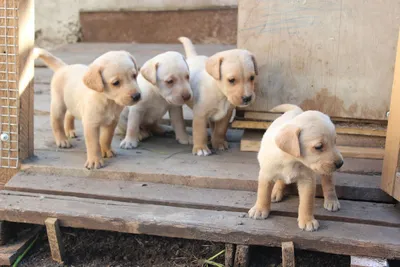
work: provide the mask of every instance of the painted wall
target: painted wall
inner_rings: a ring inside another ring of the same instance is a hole
[[[145,0],[91,0],[35,0],[35,13],[36,45],[46,48],[53,48],[68,43],[73,43],[78,41],[80,37],[79,10],[90,11],[109,11],[132,10],[148,11],[163,10],[194,9],[216,8],[230,6],[237,6],[237,0]]]

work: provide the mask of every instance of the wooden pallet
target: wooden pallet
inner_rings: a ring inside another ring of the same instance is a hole
[[[22,172],[12,178],[0,193],[0,220],[15,222],[24,222],[43,225],[46,219],[55,218],[60,226],[114,231],[216,241],[230,244],[249,245],[280,246],[282,242],[293,241],[295,248],[339,254],[388,258],[400,258],[400,213],[391,198],[379,189],[380,177],[359,174],[337,173],[336,177],[342,209],[336,213],[323,210],[323,199],[317,198],[315,215],[320,221],[321,229],[313,233],[300,231],[297,226],[298,198],[294,187],[289,188],[285,201],[273,204],[270,218],[264,221],[258,221],[247,218],[246,213],[256,200],[256,191],[258,166],[254,154],[244,153],[235,148],[228,152],[202,158],[190,155],[190,147],[178,145],[171,139],[160,138],[146,144],[136,151],[119,151],[119,157],[107,161],[107,167],[101,170],[89,171],[82,168],[85,156],[83,150],[67,151],[36,151],[37,158],[25,164]],[[320,187],[316,195],[321,196]]]
[[[341,152],[344,157],[351,158],[379,159],[383,159],[385,150],[383,148],[371,147],[367,147],[345,146],[339,145],[338,148]],[[241,151],[250,152],[258,152],[261,144],[261,140],[264,132],[247,129],[242,136],[240,145]]]

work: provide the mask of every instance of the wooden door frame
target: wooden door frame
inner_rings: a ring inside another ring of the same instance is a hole
[[[400,31],[399,33],[395,66],[390,108],[385,147],[385,151],[382,174],[381,188],[386,192],[400,202],[400,173],[399,175],[400,167]]]

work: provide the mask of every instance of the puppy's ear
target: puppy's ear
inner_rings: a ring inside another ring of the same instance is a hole
[[[83,81],[85,85],[89,88],[98,92],[103,92],[104,90],[104,85],[101,72],[102,68],[98,65],[90,65],[89,68],[85,74],[83,78]]]
[[[220,69],[223,59],[223,58],[221,55],[217,54],[207,59],[206,64],[206,69],[207,73],[211,75],[214,79],[219,80],[221,79],[221,69]]]
[[[133,56],[133,55],[128,52],[126,52],[130,58],[133,62],[135,66],[136,71],[139,71],[140,67],[138,65],[136,60]]]
[[[297,158],[301,156],[300,148],[299,135],[301,130],[298,126],[287,124],[289,125],[284,126],[279,132],[276,137],[275,140],[276,145],[283,151]]]
[[[145,79],[151,83],[151,84],[156,85],[157,81],[157,71],[159,63],[155,63],[151,61],[148,61],[150,62],[146,62],[140,69],[140,72]]]
[[[254,55],[251,55],[251,57],[254,67],[255,74],[258,75],[258,68],[256,60]]]

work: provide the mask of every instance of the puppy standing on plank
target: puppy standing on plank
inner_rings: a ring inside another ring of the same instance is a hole
[[[301,229],[309,231],[318,230],[319,224],[314,217],[314,202],[316,186],[316,174],[322,174],[324,195],[332,205],[338,202],[332,179],[328,179],[332,173],[343,165],[343,158],[336,146],[336,134],[335,127],[328,116],[318,111],[304,111],[295,105],[285,104],[274,108],[271,112],[286,112],[274,121],[264,134],[258,156],[260,167],[258,182],[257,202],[249,211],[249,217],[256,219],[264,219],[268,217],[270,211],[271,195],[274,183],[277,182],[274,196],[275,200],[281,200],[282,185],[297,182],[300,201],[298,215],[298,224]]]
[[[192,144],[192,139],[186,132],[183,115],[182,105],[191,100],[192,96],[192,92],[189,82],[189,70],[183,55],[177,52],[167,52],[156,56],[148,61],[141,67],[138,79],[138,83],[141,89],[142,95],[142,100],[136,105],[125,109],[122,114],[118,126],[118,132],[127,134],[119,146],[124,149],[131,149],[138,146],[138,142],[148,137],[153,133],[162,134],[166,131],[158,124],[166,112],[169,111],[172,125],[175,131],[177,141],[182,144]]]
[[[184,37],[179,38],[184,47],[190,71],[190,82],[193,93],[193,101],[187,104],[193,109],[193,154],[201,156],[206,156],[212,154],[207,145],[207,123],[211,121],[212,133],[211,141],[213,149],[224,150],[228,148],[228,144],[225,139],[227,130],[232,113],[235,107],[245,107],[251,104],[255,98],[254,89],[255,78],[258,73],[255,59],[253,55],[246,50],[236,49],[220,52],[210,57],[202,56],[198,56],[192,43],[188,38]]]
[[[134,105],[140,100],[141,96],[136,80],[138,72],[136,61],[132,55],[124,51],[113,51],[106,53],[99,57],[89,66],[77,64],[73,65],[68,65],[47,51],[39,48],[34,48],[35,57],[40,59],[55,72],[51,82],[51,123],[57,146],[61,148],[67,148],[71,147],[67,137],[76,138],[74,123],[75,118],[82,120],[87,151],[87,160],[84,166],[89,169],[99,168],[104,165],[102,157],[109,158],[115,155],[111,148],[111,144],[115,129],[124,106]]]

